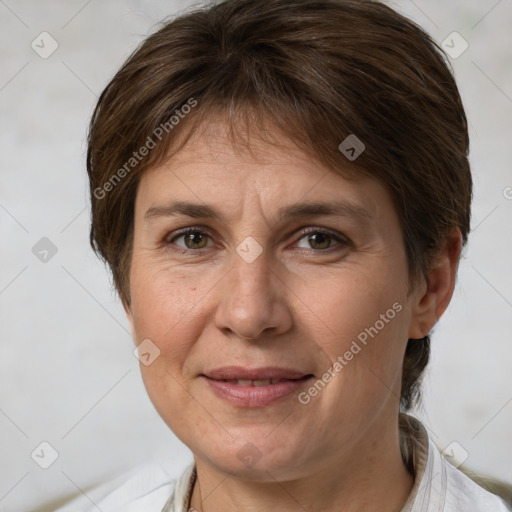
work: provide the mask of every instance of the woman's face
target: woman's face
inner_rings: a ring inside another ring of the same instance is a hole
[[[219,125],[213,125],[200,137],[194,136],[186,147],[163,166],[149,170],[141,178],[136,199],[129,316],[137,345],[142,342],[141,371],[149,396],[164,421],[193,452],[196,458],[222,471],[261,480],[301,477],[325,465],[326,461],[352,461],[371,456],[372,444],[397,424],[403,354],[409,336],[413,337],[416,293],[408,294],[408,270],[400,226],[390,195],[381,184],[368,178],[350,182],[311,160],[283,137],[278,138],[284,149],[252,138],[252,154],[234,151]]]

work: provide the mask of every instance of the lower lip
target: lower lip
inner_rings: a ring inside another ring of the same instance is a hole
[[[264,386],[243,386],[229,382],[211,379],[202,375],[217,395],[234,405],[241,407],[261,407],[269,405],[277,401],[294,393],[313,377],[309,376],[296,380],[290,380]]]

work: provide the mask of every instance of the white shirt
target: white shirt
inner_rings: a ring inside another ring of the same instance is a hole
[[[189,512],[190,506],[189,501],[196,475],[193,461],[183,472],[178,479],[172,479],[161,464],[153,463],[143,465],[87,492],[55,512],[62,512],[106,512]],[[401,512],[507,512],[511,511],[499,497],[485,490],[449,463],[429,437],[425,427],[415,418],[408,416],[409,421],[413,423],[420,434],[420,442],[414,447],[415,471],[415,482],[408,499]]]

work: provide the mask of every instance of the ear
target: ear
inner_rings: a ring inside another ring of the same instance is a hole
[[[454,228],[447,237],[442,251],[435,259],[428,277],[416,291],[416,297],[413,304],[411,322],[409,330],[409,338],[418,339],[426,336],[447,308],[453,294],[458,265],[462,244],[462,236],[459,228]]]

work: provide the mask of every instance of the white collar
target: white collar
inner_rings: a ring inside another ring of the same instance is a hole
[[[191,462],[186,468],[176,483],[172,493],[161,512],[188,512],[190,509],[190,502],[192,490],[197,476],[195,462]]]

